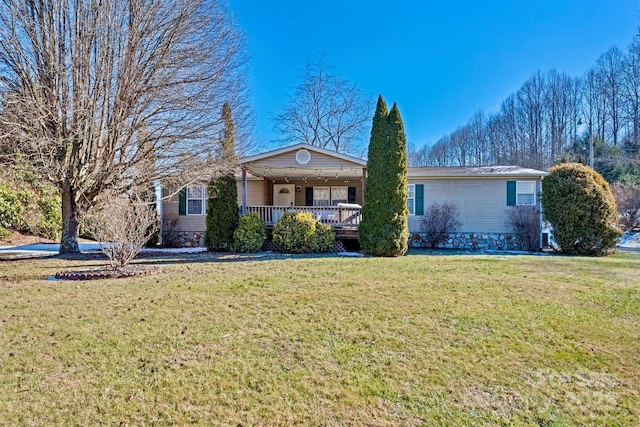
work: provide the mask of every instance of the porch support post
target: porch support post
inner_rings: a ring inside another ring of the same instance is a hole
[[[362,204],[363,206],[366,202],[365,201],[365,191],[364,191],[367,175],[367,169],[365,166],[362,170],[362,194]]]
[[[241,213],[246,215],[247,211],[247,182],[246,169],[242,167],[242,202]]]

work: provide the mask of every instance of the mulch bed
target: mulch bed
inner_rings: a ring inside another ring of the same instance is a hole
[[[156,266],[133,265],[120,270],[115,270],[109,267],[106,267],[97,269],[75,270],[65,271],[56,273],[54,277],[59,280],[89,280],[108,279],[144,276],[158,273],[162,270]]]

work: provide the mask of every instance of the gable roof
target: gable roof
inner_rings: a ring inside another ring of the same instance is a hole
[[[285,176],[302,178],[313,175],[324,176],[347,177],[360,176],[362,169],[367,167],[366,160],[323,148],[304,143],[299,143],[239,159],[238,166],[246,169],[255,176]],[[473,166],[469,167],[408,167],[408,179],[431,178],[494,178],[498,177],[531,178],[539,179],[545,176],[548,172],[517,166]],[[318,154],[310,164],[301,164],[296,161],[295,154],[300,150],[306,150],[313,154]]]
[[[366,160],[316,146],[305,143],[299,143],[294,145],[284,147],[247,157],[242,158],[238,160],[238,164],[240,165],[266,159],[272,157],[291,152],[294,152],[300,149],[305,149],[309,151],[321,154],[345,161],[351,162],[366,167]]]
[[[488,177],[515,177],[540,178],[545,176],[549,173],[543,171],[515,166],[484,166],[480,167],[420,167],[408,168],[408,178],[443,178]]]

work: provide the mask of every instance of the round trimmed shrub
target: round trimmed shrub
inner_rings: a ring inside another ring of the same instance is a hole
[[[267,238],[265,223],[262,221],[257,213],[252,212],[239,217],[238,225],[233,235],[233,250],[237,252],[250,253],[259,251],[262,247]]]
[[[282,215],[273,227],[273,241],[283,252],[294,253],[303,253],[328,252],[332,251],[335,240],[335,234],[329,225],[323,224],[316,221],[312,214],[308,212],[303,212],[297,213],[289,212]]]
[[[614,250],[618,239],[622,234],[618,224],[618,215],[616,203],[608,184],[599,173],[581,164],[575,163],[564,163],[551,168],[549,175],[544,178],[543,185],[542,204],[545,218],[552,224],[556,241],[564,253],[570,254],[593,255],[601,255],[606,254]]]

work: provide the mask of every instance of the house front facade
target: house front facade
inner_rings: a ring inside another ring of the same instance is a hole
[[[533,206],[537,212],[541,213],[541,183],[546,172],[514,166],[490,166],[486,167],[446,167],[408,168],[409,226],[412,246],[424,246],[424,236],[423,221],[430,205],[435,204],[452,203],[456,208],[460,225],[440,247],[446,248],[469,249],[520,250],[520,246],[515,237],[515,231],[509,220],[509,211],[520,206]]]
[[[270,228],[285,211],[309,211],[320,221],[332,225],[338,239],[357,239],[362,206],[366,203],[363,190],[367,172],[365,160],[304,144],[299,144],[240,159],[236,176],[240,212],[257,212]],[[546,172],[511,166],[447,168],[408,168],[408,191],[409,227],[412,246],[424,246],[423,231],[424,216],[431,204],[448,202],[456,205],[461,225],[442,246],[454,248],[478,248],[517,249],[511,228],[508,223],[508,210],[509,206],[530,205],[540,209],[541,180]],[[164,190],[165,199],[161,207],[161,233],[164,243],[177,246],[199,246],[203,245],[207,200],[206,183],[185,188],[169,197],[170,190]]]

